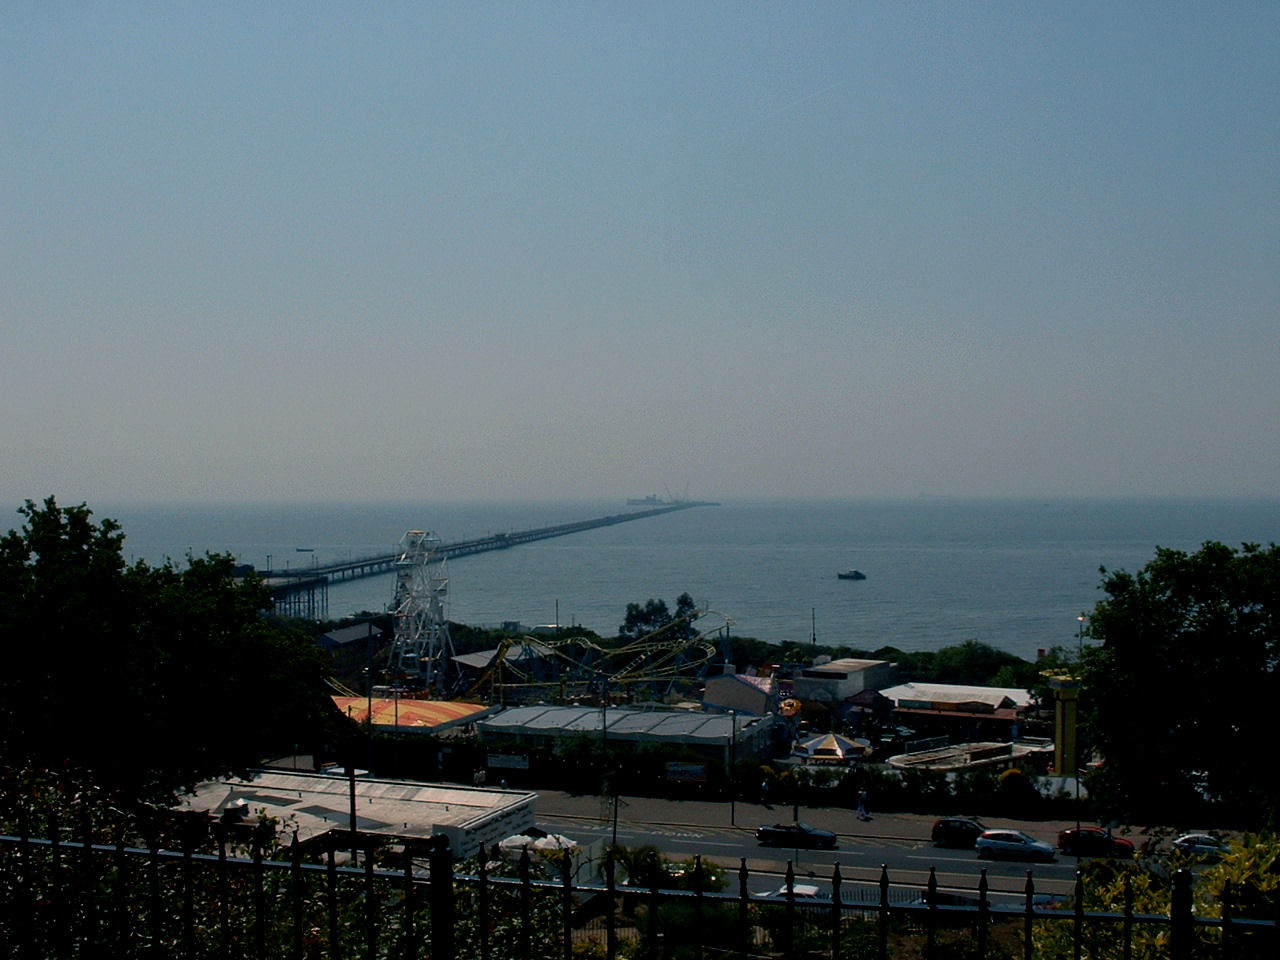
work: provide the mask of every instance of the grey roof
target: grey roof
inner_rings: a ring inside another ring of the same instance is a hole
[[[513,645],[508,651],[504,659],[514,663],[524,662],[530,659],[549,656],[551,652],[545,645],[533,642],[517,645]],[[474,669],[484,669],[492,663],[500,648],[491,649],[453,656],[452,661]]]
[[[711,714],[685,711],[654,711],[620,707],[611,707],[606,710],[608,736],[626,739],[709,744],[724,744],[736,728],[740,737],[749,723],[722,713]],[[596,707],[526,706],[510,708],[495,716],[480,721],[476,724],[482,733],[499,733],[550,736],[558,736],[600,731],[602,710]]]
[[[354,642],[366,641],[371,638],[376,639],[381,637],[382,631],[376,627],[371,627],[367,622],[340,628],[329,631],[322,636],[335,645],[341,645]]]
[[[355,781],[358,801],[358,827],[361,831],[423,838],[447,828],[470,829],[512,807],[534,806],[535,796],[524,792],[462,787],[457,785],[369,779],[362,776]],[[302,840],[336,829],[350,828],[350,786],[345,776],[262,770],[245,779],[231,778],[200,783],[193,794],[181,798],[182,807],[218,814],[237,801],[245,801],[253,813],[262,809],[296,827]]]

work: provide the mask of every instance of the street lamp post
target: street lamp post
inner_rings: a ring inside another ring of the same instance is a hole
[[[729,773],[728,777],[730,796],[731,826],[736,826],[736,713],[735,709],[729,709],[732,730],[730,739],[729,760]]]
[[[1077,736],[1073,738],[1075,755],[1073,761],[1075,788],[1075,802],[1076,820],[1075,849],[1077,864],[1079,864],[1080,856],[1081,825],[1080,808],[1080,782],[1081,774],[1079,740]],[[1078,626],[1077,633],[1077,655],[1076,674],[1077,680],[1082,669],[1083,633],[1083,627],[1086,615],[1082,614],[1077,617]]]

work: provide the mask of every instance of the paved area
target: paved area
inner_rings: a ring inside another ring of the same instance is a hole
[[[792,821],[794,815],[813,826],[830,830],[852,841],[860,837],[928,842],[935,815],[871,812],[870,820],[860,820],[855,811],[842,808],[830,808],[742,802],[735,803],[732,814],[728,802],[676,800],[624,796],[625,805],[619,816],[625,822],[729,828],[734,827],[750,833],[761,824]],[[538,789],[537,813],[540,821],[563,817],[606,820],[608,815],[599,795],[579,795]],[[1017,821],[1006,818],[980,816],[988,828],[1011,827],[1022,830],[1035,838],[1056,845],[1058,831],[1076,823],[1056,820]]]

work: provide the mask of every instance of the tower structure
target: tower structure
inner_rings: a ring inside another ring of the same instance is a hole
[[[395,564],[397,576],[394,604],[394,637],[388,666],[391,683],[415,689],[444,690],[448,661],[454,655],[445,610],[448,582],[439,538],[425,531],[411,530],[402,537],[400,554]]]

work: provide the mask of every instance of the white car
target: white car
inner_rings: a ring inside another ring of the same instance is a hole
[[[830,900],[830,892],[824,893],[816,884],[794,883],[791,891],[796,901]],[[769,898],[786,899],[788,895],[788,889],[785,885],[774,890],[758,894],[758,896]]]
[[[1056,858],[1056,850],[1048,844],[1037,840],[1018,830],[994,829],[983,832],[977,839],[974,845],[979,857],[985,859],[1039,860],[1052,863]]]
[[[1221,860],[1228,851],[1229,847],[1225,842],[1211,835],[1202,833],[1193,833],[1180,836],[1171,842],[1174,849],[1187,856],[1215,863]]]

